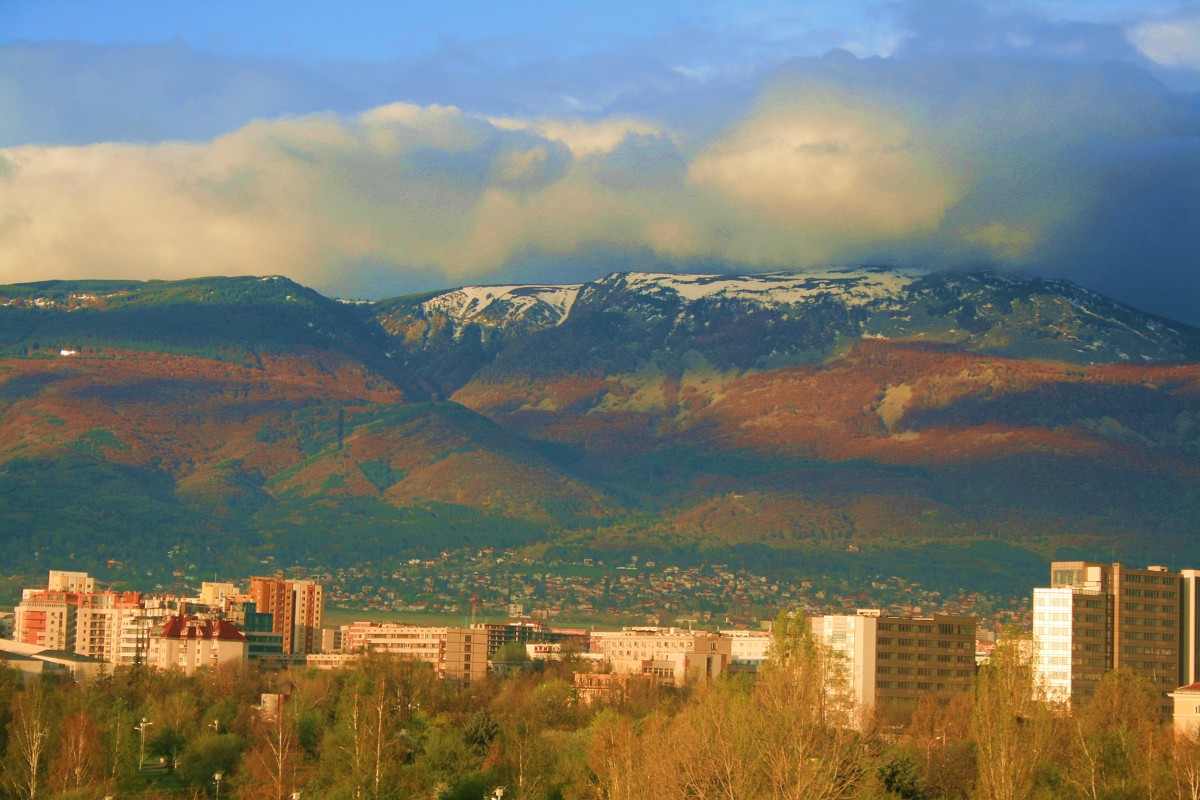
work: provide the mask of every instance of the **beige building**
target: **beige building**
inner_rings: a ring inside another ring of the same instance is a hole
[[[729,668],[732,660],[732,639],[716,633],[668,628],[626,628],[620,631],[593,631],[590,638],[592,652],[598,654],[611,665],[612,672],[620,674],[641,674],[654,675],[662,684],[680,686],[688,681],[714,678]]]
[[[168,618],[163,625],[150,636],[147,665],[159,669],[179,669],[186,675],[193,675],[197,669],[206,667],[213,668],[224,665],[238,665],[246,663],[248,656],[248,643],[246,637],[230,622],[223,620],[202,619],[180,615]]]
[[[1160,692],[1162,714],[1172,714],[1171,691],[1195,678],[1195,637],[1195,571],[1189,570],[1189,578],[1163,567],[1129,568],[1117,563],[1052,562],[1050,587],[1033,590],[1033,630],[1036,649],[1035,676],[1050,699],[1080,704],[1090,698],[1105,673],[1127,666],[1148,678]],[[1183,602],[1190,608],[1181,612]],[[1183,621],[1194,627],[1188,630]]]
[[[580,702],[589,705],[596,703],[617,704],[627,702],[640,692],[648,694],[654,691],[658,684],[654,676],[646,674],[612,673],[578,672],[573,675],[574,686]]]
[[[199,604],[213,608],[228,609],[229,603],[236,599],[241,593],[240,587],[232,583],[203,581],[201,585],[201,589],[198,599]]]
[[[126,622],[142,614],[142,596],[137,592],[105,592],[82,595],[77,613],[74,653],[94,658],[113,664],[120,664],[121,631]]]
[[[1175,734],[1194,739],[1200,739],[1200,683],[1195,683],[1182,687],[1169,694],[1173,704],[1173,723]]]
[[[394,623],[357,622],[345,628],[342,634],[343,647],[348,653],[365,652],[388,653],[407,659],[423,661],[433,666],[439,677],[470,681],[483,679],[488,671],[487,632],[466,628],[443,626],[420,626]]]
[[[85,572],[74,572],[58,570],[50,570],[49,575],[47,589],[54,592],[85,593],[91,593],[95,591],[95,580]]]
[[[15,607],[14,637],[16,641],[49,649],[67,649],[74,646],[79,594],[60,591],[25,589],[20,604]]]
[[[730,640],[731,644],[731,667],[746,669],[756,669],[767,660],[774,637],[770,631],[760,630],[720,630],[720,635]]]

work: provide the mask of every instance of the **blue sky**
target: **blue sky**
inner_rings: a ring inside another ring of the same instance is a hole
[[[886,2],[443,2],[32,2],[0,1],[0,282],[69,277],[169,278],[206,274],[285,274],[329,294],[376,297],[474,282],[581,280],[623,267],[752,271],[866,261],[935,268],[977,265],[1068,278],[1159,314],[1200,322],[1200,3],[1114,0],[1087,2],[974,2],[970,0],[890,0]]]

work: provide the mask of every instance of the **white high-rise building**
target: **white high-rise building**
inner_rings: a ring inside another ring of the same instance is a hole
[[[1052,562],[1051,587],[1034,589],[1033,601],[1035,658],[1035,676],[1049,699],[1077,704],[1088,701],[1107,672],[1128,666],[1148,678],[1160,693],[1162,714],[1171,715],[1170,692],[1193,679],[1187,673],[1195,670],[1194,599],[1195,576],[1191,577],[1191,592],[1181,574],[1156,565],[1138,570],[1118,563]],[[1187,619],[1192,627],[1190,636],[1182,623]]]

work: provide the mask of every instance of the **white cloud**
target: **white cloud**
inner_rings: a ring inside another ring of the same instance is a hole
[[[566,262],[602,251],[645,252],[666,260],[726,261],[730,269],[796,267],[868,258],[937,265],[985,262],[1043,271],[1050,267],[1078,278],[1128,269],[1105,254],[1152,248],[1163,256],[1139,261],[1139,282],[1175,274],[1177,285],[1193,286],[1198,229],[1183,222],[1200,213],[1200,199],[1181,177],[1200,157],[1200,122],[1150,77],[1133,68],[1079,65],[1067,68],[1031,61],[858,60],[843,53],[836,58],[794,61],[762,84],[755,101],[716,129],[623,115],[591,120],[575,117],[487,118],[442,105],[387,104],[356,115],[323,113],[256,121],[208,142],[0,148],[0,282],[91,277],[165,278],[217,274],[285,274],[320,290],[366,294],[386,276],[420,275],[424,287],[486,281],[498,273],[534,280],[559,281]],[[1127,220],[1146,243],[1133,247],[1128,232],[1113,220]],[[1071,252],[1097,253],[1085,263]]]
[[[1146,22],[1134,27],[1129,35],[1130,39],[1146,57],[1164,66],[1200,70],[1200,11],[1194,11],[1190,14],[1172,19]]]
[[[951,198],[929,159],[908,149],[908,132],[901,121],[875,119],[871,109],[835,115],[812,108],[774,108],[767,105],[722,139],[701,148],[690,165],[662,127],[637,120],[490,122],[447,107],[394,104],[348,118],[326,114],[257,122],[208,143],[11,148],[0,152],[7,163],[0,190],[0,281],[82,276],[151,277],[282,272],[320,287],[328,274],[366,260],[409,268],[435,268],[452,280],[469,280],[494,270],[524,251],[567,256],[589,245],[643,246],[669,258],[715,257],[765,264],[828,257],[849,237],[871,239],[932,227]]]

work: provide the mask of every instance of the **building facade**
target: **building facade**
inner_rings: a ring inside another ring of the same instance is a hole
[[[728,670],[732,660],[732,639],[716,633],[668,628],[627,628],[620,631],[593,631],[590,637],[591,651],[610,664],[613,673],[654,675],[661,684],[680,686],[688,681],[713,678]]]
[[[1075,561],[1051,563],[1051,587],[1034,589],[1033,631],[1036,650],[1035,675],[1048,698],[1059,702],[1082,703],[1091,698],[1106,672],[1127,667],[1148,678],[1160,693],[1160,711],[1168,717],[1172,712],[1171,692],[1181,685],[1194,682],[1195,660],[1195,575],[1190,576],[1191,595],[1185,594],[1188,584],[1181,573],[1156,566],[1139,569],[1104,563]],[[1180,610],[1184,602],[1191,606],[1191,611]],[[1185,621],[1192,626],[1190,636]]]
[[[486,678],[488,663],[488,642],[486,630],[446,626],[421,626],[396,623],[356,622],[346,627],[341,637],[347,653],[387,653],[401,658],[429,663],[441,678],[471,681]]]
[[[899,705],[912,706],[923,695],[941,695],[970,690],[975,676],[976,619],[969,617],[935,614],[925,617],[886,616],[874,609],[862,609],[855,615],[834,615],[811,618],[812,631],[840,657],[841,685],[860,709]]]
[[[321,628],[323,620],[323,588],[318,582],[306,580],[291,580],[274,577],[251,577],[250,597],[258,612],[272,615],[272,631],[282,636],[283,653],[288,654],[304,654],[318,652],[321,644]]]
[[[150,637],[147,665],[159,669],[179,669],[186,675],[191,675],[201,668],[244,664],[248,658],[248,643],[246,637],[231,623],[225,620],[201,619],[194,616],[171,616]]]
[[[144,600],[139,592],[94,592],[94,580],[85,573],[50,571],[47,589],[26,589],[15,611],[14,640],[47,649],[69,652],[115,664],[120,663],[121,628],[129,618],[137,614]]]

